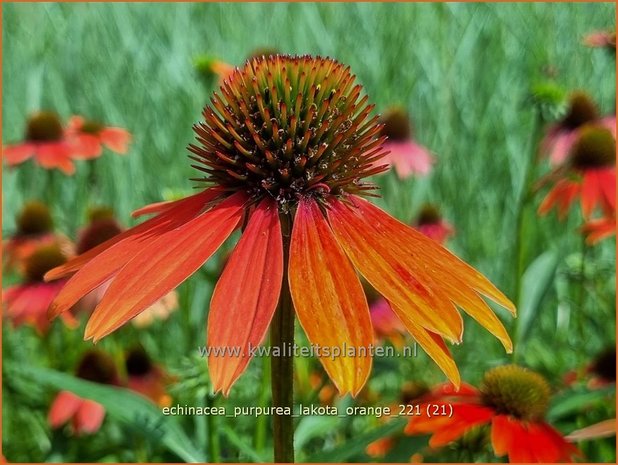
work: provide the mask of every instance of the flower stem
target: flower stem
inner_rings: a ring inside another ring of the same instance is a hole
[[[291,229],[292,221],[290,215],[281,215],[282,234],[283,238],[284,264],[283,268],[284,276],[279,303],[271,327],[271,344],[273,348],[278,346],[279,356],[271,358],[271,383],[273,407],[282,407],[289,410],[289,414],[273,415],[273,434],[274,462],[281,463],[294,463],[293,428],[293,419],[291,413],[293,409],[293,359],[288,352],[294,341],[294,311],[287,278]]]
[[[216,423],[216,417],[212,415],[207,415],[207,424],[208,444],[209,456],[208,458],[210,463],[216,463],[220,462],[220,446]],[[212,408],[215,404],[215,398],[207,393],[205,398],[207,407]]]
[[[535,161],[538,145],[540,140],[542,124],[542,114],[537,110],[533,124],[533,128],[529,142],[529,155],[523,181],[521,192],[518,199],[516,208],[515,229],[515,244],[514,248],[515,266],[515,281],[514,286],[515,304],[518,308],[521,305],[522,281],[525,265],[524,233],[526,224],[525,219],[526,208],[531,198],[530,190],[534,175]]]

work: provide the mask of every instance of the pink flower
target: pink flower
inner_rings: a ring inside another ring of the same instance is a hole
[[[128,151],[128,146],[131,140],[131,135],[127,130],[117,127],[107,127],[97,121],[87,120],[80,116],[73,116],[69,121],[67,129],[67,135],[74,140],[79,152],[78,158],[87,159],[97,158],[101,155],[103,146],[118,154],[126,154]]]
[[[616,138],[616,122],[615,115],[603,117],[600,116],[597,106],[587,94],[581,91],[577,91],[572,93],[569,99],[569,107],[565,116],[557,123],[549,127],[547,132],[541,144],[541,153],[548,156],[552,165],[555,166],[563,164],[567,158],[571,149],[579,137],[581,129],[589,124],[593,124],[604,127],[610,130]]]
[[[399,318],[396,316],[387,300],[381,297],[370,304],[370,314],[373,327],[378,341],[389,339],[395,346],[402,346],[404,342],[404,335],[407,333],[405,327]]]
[[[596,31],[585,36],[583,40],[584,44],[590,47],[599,48],[606,48],[615,54],[616,46],[616,32],[606,31]]]
[[[453,227],[441,217],[440,213],[436,207],[430,204],[426,204],[421,209],[413,225],[413,227],[423,234],[441,244],[444,244],[447,239],[455,233],[455,231]]]
[[[435,159],[431,154],[428,149],[416,143],[412,138],[412,130],[410,121],[407,114],[403,109],[395,108],[386,112],[381,118],[381,122],[384,126],[381,131],[381,135],[388,138],[382,147],[389,152],[378,162],[381,164],[386,163],[393,167],[400,179],[404,179],[414,175],[418,175],[423,176],[429,174]]]
[[[49,111],[42,111],[32,115],[27,122],[26,132],[23,141],[18,143],[4,146],[3,151],[3,157],[9,166],[19,165],[32,158],[40,166],[46,169],[59,169],[64,173],[70,175],[76,171],[72,160],[76,157],[77,153],[75,144],[68,137],[57,114]]]

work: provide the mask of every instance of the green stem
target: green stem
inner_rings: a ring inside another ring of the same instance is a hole
[[[220,449],[219,436],[217,433],[216,420],[216,416],[212,415],[207,415],[207,432],[208,436],[209,462],[212,463],[220,463]],[[209,394],[206,394],[206,405],[212,408],[215,403],[215,398]]]
[[[281,215],[284,258],[283,274],[284,278],[278,306],[271,327],[271,345],[278,348],[279,356],[271,358],[271,383],[273,407],[282,407],[289,410],[289,414],[273,415],[273,434],[274,462],[281,463],[294,463],[293,428],[293,361],[289,349],[294,341],[294,311],[287,279],[292,218],[288,215]]]
[[[522,187],[520,195],[517,202],[516,215],[514,256],[516,261],[515,266],[515,280],[514,287],[516,308],[521,305],[522,281],[525,265],[524,231],[526,226],[525,217],[526,209],[531,198],[530,189],[534,177],[535,159],[538,145],[540,140],[542,124],[542,116],[538,110],[533,123],[533,128],[529,143],[528,150],[529,154]]]
[[[268,389],[271,379],[269,375],[270,371],[270,364],[268,358],[264,358],[263,361],[262,377],[261,394],[259,400],[259,406],[267,406],[269,399],[270,393]],[[265,447],[266,441],[267,419],[267,415],[262,415],[257,418],[257,421],[254,442],[255,448],[258,452],[262,452]]]
[[[585,299],[586,291],[585,293],[586,281],[586,261],[588,253],[587,253],[589,248],[587,244],[585,235],[582,235],[581,250],[580,277],[578,298],[577,301],[577,311],[582,312],[585,316],[584,304],[585,306]]]

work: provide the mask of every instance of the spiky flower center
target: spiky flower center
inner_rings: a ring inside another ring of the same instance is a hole
[[[45,274],[50,270],[65,263],[68,259],[57,243],[39,246],[31,255],[29,255],[25,262],[25,275],[30,282],[42,282]]]
[[[575,92],[569,97],[568,110],[562,121],[562,126],[568,129],[575,129],[587,123],[592,122],[598,119],[599,115],[597,107],[593,100],[584,92]]]
[[[56,113],[47,111],[42,111],[34,114],[29,118],[27,125],[25,139],[34,142],[42,142],[57,141],[62,139],[63,133],[62,125],[58,116]]]
[[[53,221],[48,207],[41,202],[36,201],[32,201],[25,204],[16,219],[19,235],[30,235],[43,234],[51,231],[53,227]]]
[[[152,368],[152,363],[149,357],[143,348],[138,347],[131,350],[127,355],[125,362],[127,373],[131,376],[142,376],[150,372]]]
[[[416,221],[416,225],[421,226],[426,225],[430,225],[439,224],[442,218],[439,211],[437,207],[431,204],[425,204],[421,209],[417,217]]]
[[[381,116],[380,121],[384,126],[381,131],[382,135],[387,137],[389,141],[405,141],[411,138],[412,134],[412,129],[409,117],[405,110],[398,108],[393,108]]]
[[[104,125],[99,122],[92,120],[85,120],[82,125],[80,130],[83,134],[84,133],[95,135],[99,133],[104,127]]]
[[[581,129],[581,133],[571,149],[570,154],[570,161],[575,168],[581,169],[600,168],[615,165],[616,159],[616,146],[614,137],[610,130],[603,127],[589,125]]]
[[[113,358],[104,352],[97,350],[91,350],[86,353],[79,362],[76,373],[79,378],[93,382],[104,384],[116,384],[118,377],[116,367]]]
[[[548,384],[542,376],[527,369],[516,365],[505,365],[489,370],[485,375],[480,388],[482,399],[485,404],[495,409],[499,413],[513,416],[519,419],[533,421],[543,418],[547,410],[550,397],[550,389]]]
[[[221,88],[221,96],[215,93],[211,100],[212,105],[204,108],[205,121],[194,127],[199,145],[190,145],[191,158],[198,163],[192,165],[206,175],[198,180],[215,184],[228,191],[244,191],[257,199],[268,196],[277,200],[281,209],[285,211],[294,206],[299,196],[308,195],[321,196],[346,192],[362,193],[374,188],[372,184],[361,182],[363,178],[384,170],[376,164],[383,155],[377,117],[368,118],[373,106],[366,105],[367,97],[361,97],[362,86],[353,84],[355,77],[348,68],[329,58],[297,57],[278,55],[251,59],[227,79]]]
[[[123,231],[114,218],[109,219],[103,219],[92,222],[83,232],[77,246],[77,253],[81,254],[101,244],[122,232]]]

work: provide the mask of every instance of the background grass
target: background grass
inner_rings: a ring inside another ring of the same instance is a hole
[[[580,40],[589,31],[614,28],[615,6],[609,3],[543,4],[117,4],[4,4],[3,9],[3,143],[20,140],[28,113],[40,109],[55,109],[65,118],[76,113],[128,128],[135,137],[128,157],[109,154],[93,163],[81,162],[73,178],[27,166],[3,172],[3,234],[14,232],[14,216],[26,199],[40,198],[51,204],[59,229],[73,237],[91,204],[110,204],[127,225],[130,210],[166,196],[190,193],[193,174],[185,147],[193,140],[192,129],[214,86],[205,86],[192,67],[193,57],[204,52],[239,65],[255,47],[273,46],[286,53],[328,55],[350,65],[379,111],[397,103],[412,114],[416,139],[436,153],[438,162],[430,178],[399,182],[392,173],[378,180],[385,196],[377,202],[408,222],[423,201],[437,202],[458,233],[448,245],[460,256],[477,267],[510,296],[514,295],[516,201],[520,196],[530,151],[534,111],[527,98],[532,85],[551,76],[566,89],[584,88],[594,96],[604,113],[614,112],[615,62],[604,52],[583,47]],[[588,271],[588,307],[584,313],[573,305],[574,286],[579,284],[578,214],[561,224],[554,216],[535,218],[538,195],[525,215],[525,265],[549,249],[559,254],[559,269],[517,355],[519,361],[545,373],[555,382],[567,371],[584,364],[603,347],[614,344],[615,246],[610,240],[592,249]],[[102,343],[112,352],[138,338],[156,357],[186,374],[204,375],[189,356],[204,339],[204,324],[212,284],[199,275],[181,287],[181,311],[169,322],[139,334],[128,327]],[[51,394],[45,394],[34,401],[38,414],[25,420],[18,415],[20,396],[5,404],[5,445],[17,461],[49,458],[59,442],[44,426],[45,405]],[[68,352],[51,359],[32,332],[4,332],[5,359],[68,370],[87,344],[80,341],[80,334],[71,336]],[[510,360],[491,335],[468,323],[464,346],[453,349],[465,378],[476,382],[487,367]],[[371,382],[379,389],[396,390],[404,377],[420,377],[430,381],[442,380],[438,370],[423,358],[413,363],[378,362]],[[260,363],[256,362],[235,389],[240,393],[229,405],[259,396]],[[357,425],[343,426],[339,436],[327,433],[308,440],[306,452],[343,443]],[[86,446],[67,449],[57,455],[64,460],[101,458]],[[249,419],[229,424],[240,430],[240,444],[248,443],[255,423]],[[201,420],[183,419],[199,447],[204,447]],[[227,459],[250,457],[227,436]],[[167,458],[146,447],[142,452],[148,461]],[[198,384],[189,388],[192,397],[203,395],[208,384]],[[601,460],[615,460],[612,449],[599,452]],[[517,323],[503,317],[513,332]],[[179,398],[189,398],[180,385]],[[113,458],[136,459],[111,453]]]

